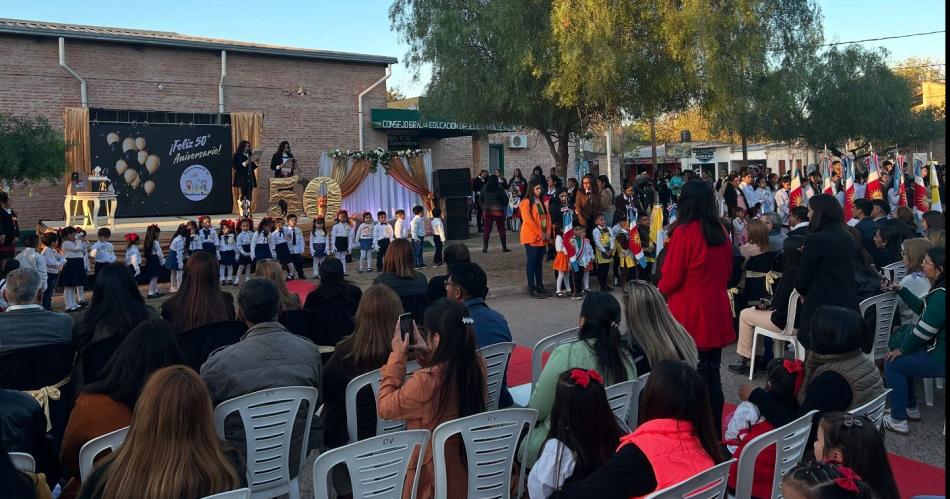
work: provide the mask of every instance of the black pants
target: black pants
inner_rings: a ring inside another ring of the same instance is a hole
[[[433,258],[433,265],[443,264],[443,242],[440,235],[435,235],[433,238],[434,247],[435,247]]]
[[[609,263],[597,263],[596,269],[598,282],[600,286],[601,290],[606,290],[608,286],[607,279],[611,264]]]
[[[483,232],[482,209],[480,204],[476,203],[474,207],[476,220],[476,232]]]
[[[381,239],[377,241],[378,248],[376,262],[376,267],[378,272],[381,272],[383,267],[383,260],[390,241],[389,239]]]
[[[542,265],[546,248],[543,246],[532,246],[525,243],[526,259],[526,270],[528,286],[529,289],[538,290],[543,289],[543,280]]]
[[[724,403],[720,373],[722,356],[722,349],[698,351],[698,360],[697,371],[706,383],[710,398],[711,407],[713,414],[713,421],[717,437],[722,438],[722,414]]]
[[[299,279],[305,279],[303,268],[304,268],[304,264],[302,254],[290,253],[291,263],[295,266],[295,270]]]
[[[582,269],[577,270],[579,271],[571,271],[572,291],[575,294],[581,294],[584,290],[584,276],[586,271]]]

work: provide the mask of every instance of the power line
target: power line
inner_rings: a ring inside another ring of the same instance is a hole
[[[927,64],[911,66],[899,66],[890,68],[894,70],[909,69],[913,69],[929,67],[941,66],[945,66],[945,63],[933,63],[931,64]]]
[[[934,34],[945,33],[945,30],[937,30],[939,31],[922,32],[903,35],[898,35],[885,37],[866,39],[850,41],[829,43],[822,45],[823,46],[832,46],[867,42],[876,41],[905,38],[919,36],[929,35]]]

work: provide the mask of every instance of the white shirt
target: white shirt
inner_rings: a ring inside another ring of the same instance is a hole
[[[160,244],[159,241],[155,240],[157,241],[153,241],[153,245],[151,254],[152,256],[156,256],[161,260],[164,258],[164,254]]]
[[[445,230],[444,225],[441,219],[437,217],[432,219],[431,224],[433,235],[440,237],[441,241],[444,243],[446,240]]]
[[[200,238],[198,234],[192,235],[189,247],[189,250],[193,252],[195,251],[199,251],[203,249]]]
[[[315,229],[311,232],[310,247],[311,255],[316,255],[317,253],[316,248],[318,244],[326,245],[327,241],[327,235],[324,229]]]
[[[790,228],[790,230],[795,230],[799,228],[806,227],[811,223],[807,221],[805,222],[801,222]]]
[[[236,246],[235,248],[239,255],[250,257],[253,246],[253,242],[255,233],[251,231],[244,231],[236,235]],[[245,246],[247,246],[247,250],[245,251]]]
[[[67,259],[84,258],[85,256],[82,246],[79,241],[64,240],[61,246],[65,258]]]
[[[114,246],[109,241],[98,241],[93,244],[90,250],[89,255],[95,258],[95,263],[111,263],[116,261]]]
[[[774,200],[777,213],[780,215],[783,225],[788,223],[789,204],[790,202],[789,193],[788,189],[778,189],[774,195]]]
[[[859,183],[855,182],[854,185],[855,199],[861,199],[865,197],[866,193],[866,187],[867,189],[866,183]]]
[[[900,280],[900,285],[905,288],[919,298],[923,298],[930,291],[931,282],[919,271],[908,274]],[[900,324],[915,324],[920,317],[915,313],[901,300],[897,300],[899,314],[900,320]]]
[[[357,229],[356,239],[359,240],[367,239],[368,240],[373,240],[374,230],[374,225],[372,222],[368,223],[362,222]]]
[[[47,269],[45,261],[42,255],[33,248],[26,248],[17,255],[16,258],[20,263],[20,269],[31,269],[39,275],[40,279],[41,289],[45,290],[47,286]]]
[[[762,209],[760,213],[770,213],[774,211],[774,197],[770,189],[764,188],[758,188],[755,190],[756,196],[756,202],[761,204]]]
[[[270,234],[271,247],[275,247],[281,244],[287,245],[287,241],[285,237],[285,228],[282,227],[281,229],[272,231]]]
[[[331,236],[333,239],[333,251],[337,251],[336,250],[335,242],[337,237],[342,237],[347,238],[346,246],[349,247],[350,229],[349,225],[346,223],[335,223],[331,230]]]
[[[557,439],[549,439],[545,443],[540,456],[531,470],[528,477],[528,490],[530,499],[546,499],[562,488],[565,480],[572,475],[575,465],[573,453]]]
[[[174,237],[169,246],[169,251],[176,251],[177,265],[180,270],[182,266],[184,258],[184,253],[186,241],[184,236],[179,235],[179,236]]]
[[[304,249],[304,244],[305,240],[301,229],[296,226],[292,227],[288,226],[284,228],[286,232],[285,238],[288,242],[288,246],[291,254],[302,254]]]
[[[425,229],[424,219],[421,215],[417,215],[413,217],[410,223],[411,233],[414,239],[423,240],[426,234]]]
[[[748,401],[744,401],[739,404],[734,412],[733,417],[729,422],[724,436],[725,440],[733,440],[738,438],[740,432],[749,428],[763,419],[757,406]],[[726,445],[730,453],[734,453],[739,446],[734,445]]]
[[[142,260],[140,250],[135,246],[131,246],[127,248],[125,255],[125,265],[133,267],[134,271],[134,275],[138,276],[141,271],[140,265]]]
[[[609,232],[607,228],[602,229],[598,226],[593,229],[592,233],[592,237],[596,246],[597,250],[601,252],[601,254],[606,254],[611,253],[614,247],[614,242],[613,237],[610,236],[607,247],[603,246],[601,239],[602,232]]]
[[[396,239],[409,238],[409,224],[403,219],[399,219],[397,218],[394,225],[394,238]]]
[[[269,248],[273,258],[275,250],[274,242],[274,238],[270,234],[266,234],[261,232],[255,232],[250,251],[251,258],[256,258],[256,246],[266,244]]]
[[[218,244],[218,235],[216,230],[212,226],[212,228],[200,228],[197,237],[202,244],[209,243],[213,243],[216,247]]]
[[[218,238],[218,243],[217,247],[219,252],[230,251],[234,251],[236,244],[236,238],[235,234],[231,233],[221,234]]]
[[[377,223],[374,227],[374,232],[373,237],[377,247],[378,247],[378,241],[385,239],[388,240],[393,240],[393,230],[392,226],[388,223]]]
[[[45,247],[41,253],[45,262],[48,274],[57,274],[61,271],[62,267],[65,263],[65,257],[51,247]]]

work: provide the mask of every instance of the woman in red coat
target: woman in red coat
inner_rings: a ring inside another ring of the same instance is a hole
[[[670,230],[671,236],[667,247],[658,288],[666,298],[672,314],[695,340],[699,355],[697,369],[705,381],[709,390],[717,434],[721,432],[721,418],[724,401],[720,373],[722,348],[736,340],[727,291],[732,265],[732,246],[729,242],[726,231],[720,221],[712,187],[701,181],[690,181],[683,185],[677,209],[679,218]]]

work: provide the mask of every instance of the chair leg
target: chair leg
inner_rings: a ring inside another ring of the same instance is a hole
[[[298,478],[295,478],[289,481],[288,494],[289,499],[300,499],[300,489],[299,484]]]
[[[925,404],[929,407],[934,405],[934,378],[923,378],[922,380],[924,391]]]
[[[943,390],[944,388],[944,378],[935,378],[935,387],[938,389]]]
[[[755,363],[757,350],[757,342],[759,335],[756,333],[754,333],[753,338],[753,343],[751,352],[750,365],[749,376],[749,380],[753,379]]]

